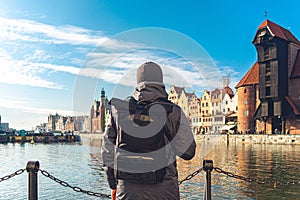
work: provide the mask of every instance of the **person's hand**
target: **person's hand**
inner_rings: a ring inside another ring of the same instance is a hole
[[[116,189],[112,189],[111,194],[112,200],[116,200]]]

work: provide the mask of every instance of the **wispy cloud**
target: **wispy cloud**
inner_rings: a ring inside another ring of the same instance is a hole
[[[1,98],[0,101],[0,108],[2,107],[4,108],[16,110],[20,110],[20,111],[29,113],[34,114],[42,114],[46,116],[51,113],[53,114],[58,113],[64,115],[70,116],[74,115],[74,111],[72,110],[66,110],[58,109],[54,107],[50,108],[42,108],[36,107],[29,102],[28,100],[24,100],[8,99],[7,98],[5,99]]]
[[[1,77],[0,82],[4,83],[33,86],[49,88],[61,89],[64,87],[60,85],[50,81],[43,79],[39,76],[43,71],[41,68],[35,67],[30,66],[30,64],[23,60],[15,60],[2,49],[0,49],[0,61],[1,65],[0,70]]]
[[[144,44],[124,41],[104,35],[102,31],[95,31],[73,26],[56,26],[42,23],[30,20],[18,19],[11,19],[0,17],[0,40],[7,44],[17,44],[14,50],[9,49],[5,46],[0,49],[0,61],[2,65],[0,73],[7,75],[0,82],[15,84],[19,84],[49,88],[60,89],[65,87],[59,83],[56,83],[51,80],[47,80],[45,74],[56,72],[58,76],[60,71],[69,74],[101,79],[109,83],[131,86],[135,86],[134,73],[134,69],[144,62],[150,60],[159,63],[163,68],[165,76],[165,82],[168,84],[176,84],[182,86],[190,85],[197,88],[210,87],[214,87],[221,84],[220,76],[223,71],[215,67],[213,62],[204,58],[196,58],[193,60],[186,60],[171,53],[153,49],[145,49]],[[94,51],[90,52],[87,51],[97,47]],[[54,45],[55,49],[47,48]],[[233,77],[236,74],[233,69]]]
[[[57,26],[41,23],[35,21],[22,19],[11,19],[0,17],[0,40],[6,41],[7,40],[17,41],[36,42],[41,42],[51,44],[51,43],[56,44],[80,45],[97,46],[103,46],[109,49],[128,48],[132,48],[133,43],[117,41],[106,36],[100,31],[94,31],[86,29],[79,27],[67,25],[61,26]]]

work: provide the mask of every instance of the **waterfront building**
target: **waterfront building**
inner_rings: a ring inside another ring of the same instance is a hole
[[[211,96],[209,91],[205,89],[201,97],[201,115],[202,127],[201,132],[204,133],[210,133],[212,129],[211,125],[212,125],[211,107]]]
[[[189,104],[192,97],[194,93],[189,93],[187,92],[183,89],[179,97],[178,102],[178,106],[180,106],[182,110],[188,119],[190,122],[191,120],[191,118],[189,110]]]
[[[40,133],[49,132],[48,128],[47,127],[47,123],[42,123],[38,125],[36,125],[34,132],[35,133]]]
[[[108,108],[109,110],[108,100],[105,95],[105,91],[102,87],[99,100],[95,100],[91,108],[90,114],[91,122],[91,132],[100,132],[100,133],[104,132],[105,126],[106,116],[106,112]]]
[[[53,130],[57,131],[61,131],[65,130],[65,124],[67,120],[67,117],[66,117],[59,115],[56,117],[55,125],[55,129]]]
[[[190,100],[189,105],[189,111],[190,123],[193,134],[200,134],[202,125],[201,116],[201,99],[199,98],[194,94],[193,94]]]
[[[213,133],[220,133],[221,126],[222,127],[223,127],[225,123],[225,116],[222,112],[222,90],[220,89],[216,89],[212,91],[211,92],[211,105],[210,109],[211,115],[211,126],[212,124],[211,131]]]
[[[75,121],[74,117],[72,117],[68,116],[67,118],[66,116],[66,120],[64,126],[64,131],[71,132],[77,131],[76,130],[75,125]]]
[[[56,129],[56,120],[59,116],[57,112],[55,115],[49,114],[48,118],[47,129],[51,131],[55,131]]]
[[[2,132],[8,132],[9,130],[9,123],[2,123],[1,118],[1,114],[0,117],[0,132],[4,131]]]
[[[91,132],[91,120],[90,116],[86,116],[85,118],[84,116],[82,127],[81,132],[87,132],[85,133]]]
[[[176,87],[175,85],[171,85],[169,94],[168,95],[168,100],[177,105],[179,104],[179,101],[180,95],[183,93],[181,92],[185,89],[182,87]]]
[[[232,118],[232,114],[234,113],[237,106],[236,101],[233,101],[233,97],[235,96],[233,90],[228,86],[229,82],[230,81],[223,81],[224,85],[223,89],[215,89],[215,90],[211,92],[211,105],[212,125],[212,133],[220,133],[223,131],[228,131],[228,129],[233,128],[232,123],[229,127],[226,123],[226,116],[230,114]]]
[[[269,20],[265,20],[258,28],[254,38],[252,42],[255,46],[257,51],[257,62],[251,68],[237,85],[238,95],[238,122],[238,130],[244,133],[249,132],[268,133],[266,134],[279,133],[288,133],[293,134],[300,133],[300,47],[300,43],[296,37],[288,30]]]
[[[254,116],[253,118],[256,109],[259,104],[258,92],[258,86],[259,66],[257,62],[256,62],[244,76],[239,82],[236,86],[238,97],[238,110],[237,114],[238,122],[238,127],[237,131],[242,134],[251,133],[255,132],[255,121]]]
[[[75,116],[73,117],[74,129],[75,127],[74,131],[77,131],[82,132],[84,129],[84,125],[86,118],[89,118],[89,116]]]

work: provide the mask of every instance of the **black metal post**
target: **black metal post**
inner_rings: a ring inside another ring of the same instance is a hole
[[[28,173],[28,185],[29,183],[28,192],[28,200],[38,200],[38,179],[37,175],[40,165],[38,161],[28,161],[26,168],[26,170]]]
[[[204,200],[211,200],[211,173],[213,169],[213,161],[211,160],[203,160],[203,169],[206,173],[206,180],[205,187]]]

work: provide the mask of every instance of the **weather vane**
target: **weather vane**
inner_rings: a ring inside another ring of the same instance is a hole
[[[268,18],[268,12],[269,11],[265,10],[265,14],[264,15],[267,20]]]

